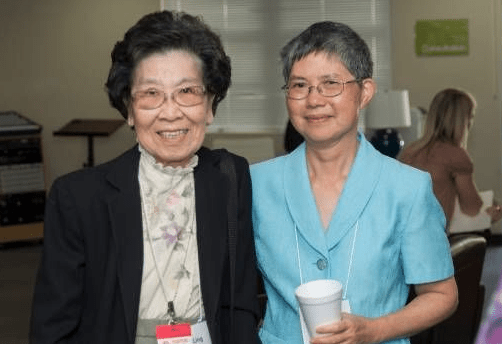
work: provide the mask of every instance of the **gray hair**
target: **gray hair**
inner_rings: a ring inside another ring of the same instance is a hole
[[[330,55],[336,55],[349,71],[357,80],[361,80],[372,77],[373,71],[373,64],[370,51],[365,41],[353,30],[347,25],[340,23],[328,21],[314,23],[284,46],[281,51],[281,57],[283,65],[283,76],[287,84],[291,70],[294,63],[313,52],[324,52]]]

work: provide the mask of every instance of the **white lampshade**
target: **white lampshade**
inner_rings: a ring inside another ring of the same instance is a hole
[[[409,127],[411,124],[411,119],[408,90],[386,90],[384,91],[378,91],[369,104],[366,110],[365,115],[366,127],[372,129],[381,129],[390,128]]]

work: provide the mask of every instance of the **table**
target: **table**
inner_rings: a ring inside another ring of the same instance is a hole
[[[86,167],[92,167],[94,164],[94,151],[93,138],[96,136],[106,137],[112,134],[126,122],[122,119],[74,119],[58,130],[53,132],[53,136],[87,136],[88,142],[88,151],[87,162],[83,164]]]

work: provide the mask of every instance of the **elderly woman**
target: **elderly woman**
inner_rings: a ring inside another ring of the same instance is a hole
[[[252,231],[249,168],[245,158],[201,148],[207,127],[212,122],[218,104],[225,96],[230,83],[231,67],[218,36],[199,19],[187,14],[164,11],[147,15],[128,31],[112,52],[112,64],[106,86],[111,103],[134,130],[139,144],[108,163],[69,174],[55,181],[47,202],[44,249],[34,295],[31,334],[32,343],[48,343],[137,344],[158,343],[156,338],[187,329],[196,343],[258,343],[255,258]],[[237,232],[235,266],[235,288],[231,288],[227,217],[227,202],[230,180],[220,167],[220,160],[228,156],[235,166]],[[231,298],[235,307],[230,311]]]
[[[360,110],[367,106],[375,92],[376,86],[372,76],[372,62],[367,44],[351,29],[342,23],[322,22],[312,25],[288,43],[281,52],[285,82],[286,103],[290,120],[306,141],[290,154],[251,166],[253,194],[253,218],[257,256],[268,299],[264,322],[260,332],[261,342],[269,344],[331,343],[409,343],[408,337],[443,320],[455,310],[457,303],[457,290],[451,256],[445,230],[445,218],[440,205],[434,195],[429,175],[385,156],[376,151],[357,129]],[[303,328],[298,304],[295,298],[295,289],[302,283],[321,279],[334,279],[342,283],[345,308],[342,320],[317,327],[317,334],[311,338]],[[406,305],[410,287],[419,295]]]
[[[431,102],[426,121],[423,136],[418,140],[408,145],[398,158],[402,161],[431,174],[435,194],[442,206],[449,223],[452,219],[456,200],[458,200],[461,211],[469,216],[478,215],[483,203],[474,181],[474,168],[473,163],[466,150],[468,133],[472,125],[476,106],[475,98],[468,93],[458,89],[448,88],[437,93]],[[493,222],[498,221],[502,215],[500,205],[489,206],[487,210]]]

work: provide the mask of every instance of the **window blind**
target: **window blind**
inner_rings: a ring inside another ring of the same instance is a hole
[[[281,72],[280,49],[292,38],[312,23],[323,20],[339,21],[352,27],[367,43],[370,48],[374,62],[374,77],[380,89],[389,89],[391,85],[391,53],[390,0],[307,0],[303,1],[281,0],[161,0],[161,9],[184,11],[193,15],[200,15],[213,30],[219,33],[232,63],[232,85],[226,98],[220,103],[215,119],[208,132],[239,133],[283,132],[287,119],[284,96],[281,87],[284,83]]]

